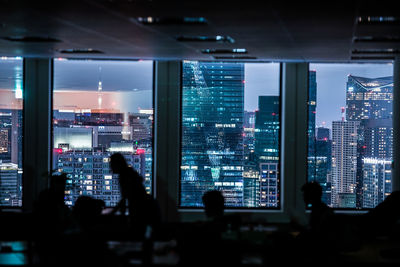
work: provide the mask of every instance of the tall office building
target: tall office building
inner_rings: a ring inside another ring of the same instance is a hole
[[[360,123],[357,121],[333,121],[332,124],[332,206],[337,207],[350,207],[355,208],[356,206],[355,200],[356,194],[356,182],[357,160],[357,150],[358,130]],[[353,199],[354,201],[354,207],[353,204]]]
[[[323,202],[327,204],[327,205],[331,205],[331,184],[329,179],[331,172],[332,153],[331,148],[332,144],[331,140],[321,139],[323,140],[315,140],[315,152],[313,156],[308,156],[308,181],[313,181],[317,182],[321,185],[323,194],[322,197]]]
[[[389,119],[370,119],[365,121],[364,126],[364,153],[365,157],[373,158],[377,158],[391,160],[393,157],[393,123],[391,118]]]
[[[0,165],[1,169],[0,178],[0,195],[1,201],[0,205],[11,206],[21,206],[22,202],[22,126],[22,110],[16,109],[4,109],[0,111]]]
[[[363,169],[364,175],[363,192],[364,196],[363,201],[363,208],[374,208],[380,203],[391,193],[392,189],[392,174],[391,167],[392,161],[388,160],[373,158],[363,158]]]
[[[112,153],[101,149],[81,150],[74,150],[64,151],[61,149],[55,149],[53,156],[57,170],[67,174],[68,179],[66,189],[66,204],[73,206],[77,198],[82,195],[87,195],[105,201],[106,206],[115,206],[120,199],[119,185],[117,176],[111,173],[109,163],[109,159]],[[129,166],[133,167],[143,177],[145,177],[145,155],[140,151],[137,153],[121,152],[124,156]]]
[[[280,113],[280,105],[278,96],[259,96],[259,108],[256,112],[255,121],[255,154],[257,163],[258,163],[260,175],[260,207],[277,207],[279,204],[279,186],[279,151]]]
[[[184,61],[183,68],[182,112],[181,177],[180,185],[181,193],[181,206],[191,207],[202,206],[202,195],[209,190],[219,190],[223,192],[227,206],[234,206],[239,207],[243,206],[243,165],[244,161],[243,146],[244,81],[244,64],[236,63],[210,63],[191,61]]]
[[[6,128],[1,128],[0,131],[0,155],[2,155],[2,158],[6,155],[10,153],[10,130]]]
[[[316,132],[315,134],[316,126],[316,106],[317,90],[316,75],[316,71],[309,71],[309,79],[308,100],[308,151],[308,155],[311,156],[314,154],[316,147],[315,149]]]
[[[247,166],[244,166],[244,170],[243,181],[244,185],[243,198],[243,206],[247,208],[252,207],[250,208],[255,208],[260,207],[260,178],[259,171],[254,171],[254,168],[248,169]]]
[[[266,163],[260,163],[260,207],[270,207],[268,208],[275,207],[273,208],[279,207],[279,175],[278,169],[279,163],[277,162],[270,162]]]
[[[0,162],[0,206],[20,206],[22,201],[19,180],[18,182],[19,172],[18,165],[13,163],[4,163]]]
[[[152,110],[147,111],[143,110],[138,113],[133,113],[129,114],[129,124],[132,128],[132,140],[137,141],[145,140],[147,139],[151,139],[152,137],[153,119],[153,115]]]
[[[392,147],[392,132],[391,128],[392,120],[393,82],[393,77],[370,78],[360,77],[349,75],[346,87],[346,104],[347,108],[346,113],[346,119],[349,121],[360,121],[358,132],[357,151],[356,191],[357,199],[357,208],[362,208],[364,201],[364,179],[365,181],[363,166],[364,166],[363,159],[368,157],[379,158],[385,160],[391,159],[391,155]]]
[[[370,78],[360,77],[349,75],[347,83],[346,100],[346,121],[360,121],[366,119],[381,119],[392,118],[393,86],[393,76],[372,79]]]

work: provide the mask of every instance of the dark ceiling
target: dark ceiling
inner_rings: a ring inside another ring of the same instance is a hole
[[[215,1],[130,0],[78,1],[70,0],[49,4],[43,1],[0,0],[0,56],[106,58],[156,59],[161,60],[174,59],[272,61],[308,61],[312,62],[325,61],[335,62],[364,61],[391,61],[400,49],[400,16],[395,1],[255,1],[251,0],[237,1]]]

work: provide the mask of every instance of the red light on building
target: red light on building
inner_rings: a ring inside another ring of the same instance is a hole
[[[275,116],[276,114],[277,113],[272,113],[272,116]]]
[[[138,154],[144,154],[145,152],[145,150],[143,149],[137,149],[136,152]]]
[[[55,153],[62,154],[63,150],[60,148],[54,148],[54,150],[53,150]]]

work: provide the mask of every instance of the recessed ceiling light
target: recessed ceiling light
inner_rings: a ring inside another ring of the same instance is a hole
[[[253,60],[258,58],[257,57],[251,56],[239,56],[233,55],[231,56],[214,56],[214,59],[232,59],[236,60],[238,59],[240,60],[249,59]]]
[[[61,40],[49,37],[33,36],[11,36],[9,37],[2,37],[2,39],[14,42],[18,42],[33,43],[35,42],[40,43],[46,43],[61,42]]]
[[[399,49],[396,49],[391,48],[387,49],[356,49],[352,50],[352,54],[398,54],[400,51]]]
[[[90,48],[76,48],[72,49],[62,49],[58,50],[59,53],[72,54],[101,54],[105,52],[102,52],[102,51]]]
[[[200,25],[204,25],[208,24],[207,20],[203,17],[155,17],[150,16],[146,17],[140,17],[136,18],[137,21],[145,25],[187,25],[185,24],[192,25],[196,25],[196,24]]]
[[[357,22],[359,24],[400,24],[400,19],[399,17],[391,16],[359,16]]]
[[[247,54],[247,50],[244,48],[236,48],[232,49],[206,49],[202,50],[202,53],[205,54]]]
[[[396,58],[393,56],[352,56],[351,59],[354,60],[386,60],[384,61],[389,60],[393,60]]]
[[[357,43],[358,42],[400,42],[400,37],[398,36],[358,36],[360,37],[355,37],[353,38],[353,42]]]
[[[185,42],[225,42],[234,43],[235,41],[232,37],[228,36],[216,35],[218,36],[179,36],[175,39],[178,41]]]

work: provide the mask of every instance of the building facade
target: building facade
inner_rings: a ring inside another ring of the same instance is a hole
[[[236,63],[212,63],[192,61],[183,61],[182,117],[181,168],[180,191],[180,204],[184,207],[202,207],[202,195],[209,190],[219,190],[223,192],[227,206],[236,207],[242,207],[244,203],[243,198],[243,166],[244,160],[243,141],[244,91],[244,64]]]

